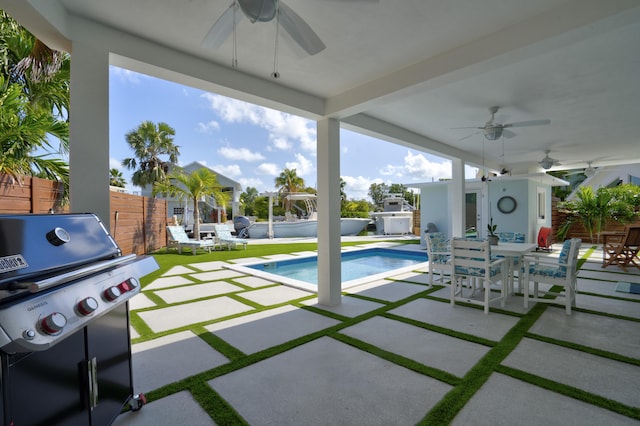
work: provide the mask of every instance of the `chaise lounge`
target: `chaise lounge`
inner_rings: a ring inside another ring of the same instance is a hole
[[[220,245],[226,245],[228,250],[230,250],[232,246],[243,245],[243,247],[246,251],[247,240],[233,236],[229,228],[225,225],[214,225],[214,230],[217,240]]]
[[[184,229],[180,226],[166,226],[168,239],[167,250],[171,247],[177,247],[178,253],[182,254],[182,247],[191,248],[193,256],[195,255],[198,248],[206,249],[210,253],[212,248],[215,248],[215,244],[213,240],[202,240],[190,239],[187,235]]]

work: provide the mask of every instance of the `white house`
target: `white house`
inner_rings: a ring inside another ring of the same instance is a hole
[[[187,175],[201,168],[205,168],[216,174],[217,178],[223,189],[223,191],[231,193],[232,217],[239,215],[240,201],[240,195],[242,191],[242,187],[240,183],[223,175],[208,167],[198,162],[193,162],[181,168]],[[167,197],[168,203],[168,213],[170,217],[175,216],[181,220],[182,224],[187,226],[193,223],[193,208],[192,203],[188,200],[181,200],[175,197]],[[200,201],[200,217],[203,222],[220,222],[222,217],[223,212],[226,212],[226,206],[218,206],[213,197],[208,197]],[[147,185],[141,189],[141,195],[146,196],[151,196],[152,192],[151,186]],[[156,198],[162,198],[160,194]]]
[[[538,231],[542,226],[551,227],[551,187],[556,186],[567,186],[568,182],[543,173],[516,176],[495,176],[484,182],[480,179],[467,180],[465,184],[465,227],[468,232],[476,231],[480,237],[487,237],[487,222],[493,217],[493,223],[497,225],[497,232],[505,231],[525,233],[525,242],[535,242]],[[424,241],[424,233],[430,223],[434,224],[440,232],[444,232],[449,237],[454,236],[451,207],[453,196],[453,181],[422,183],[407,185],[420,189],[421,204],[420,215],[422,243],[426,245]]]

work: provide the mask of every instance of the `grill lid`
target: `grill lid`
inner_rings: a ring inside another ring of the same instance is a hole
[[[0,289],[6,289],[22,281],[32,280],[36,277],[44,277],[51,276],[102,260],[112,259],[121,255],[121,251],[98,217],[94,214],[87,213],[83,214],[64,214],[0,215]]]

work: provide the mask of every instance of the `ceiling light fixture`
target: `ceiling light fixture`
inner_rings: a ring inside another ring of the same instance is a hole
[[[501,126],[488,126],[490,127],[486,127],[483,129],[484,137],[488,140],[493,141],[497,140],[502,136],[503,132],[503,127]]]
[[[593,177],[596,174],[597,170],[597,169],[591,166],[591,162],[587,162],[588,166],[584,171],[584,174],[589,178]]]
[[[555,165],[559,165],[560,163],[556,160],[552,158],[549,156],[550,150],[545,150],[545,156],[539,163],[543,169],[547,170],[551,168]]]

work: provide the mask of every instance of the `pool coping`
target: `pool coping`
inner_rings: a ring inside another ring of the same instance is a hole
[[[245,274],[261,278],[273,282],[310,292],[316,294],[318,291],[318,285],[290,278],[251,268],[248,266],[269,262],[273,262],[274,260],[265,258],[258,261],[239,264],[232,264],[224,265],[224,267]],[[370,283],[378,280],[387,279],[393,276],[428,267],[428,260],[417,264],[400,268],[347,281],[342,282],[341,289],[343,290]],[[346,252],[350,253],[360,251],[382,249],[408,252],[415,253],[415,250],[411,250],[401,247],[364,247],[360,248],[352,248],[348,250],[342,250],[342,253]],[[317,257],[317,253],[297,256],[294,258],[299,259]]]

